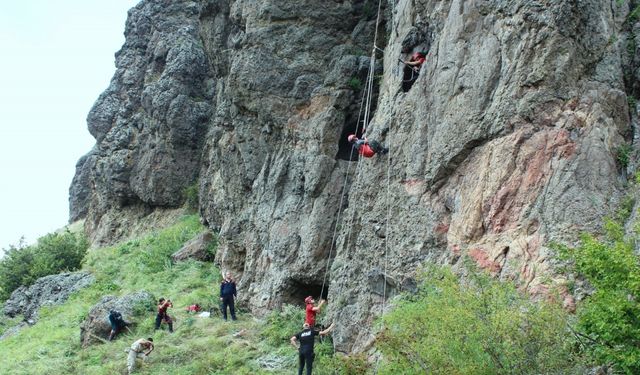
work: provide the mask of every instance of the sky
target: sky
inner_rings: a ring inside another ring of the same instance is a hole
[[[68,221],[68,189],[73,177],[77,160],[91,149],[96,142],[86,128],[86,115],[99,94],[106,89],[115,71],[114,54],[124,43],[124,27],[128,10],[137,4],[138,0],[17,0],[1,2],[0,8],[0,250],[16,243],[24,236],[27,243],[33,243],[39,237],[63,227]]]

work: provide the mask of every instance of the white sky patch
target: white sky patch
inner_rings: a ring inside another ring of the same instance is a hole
[[[68,189],[74,174],[76,161],[96,144],[86,129],[86,116],[94,101],[107,86],[115,70],[114,54],[124,43],[124,26],[128,10],[137,4],[139,0],[68,0],[62,1],[40,0],[21,0],[17,1],[4,1],[0,6],[0,145],[0,249],[16,244],[23,235],[28,243],[65,225],[68,219]]]

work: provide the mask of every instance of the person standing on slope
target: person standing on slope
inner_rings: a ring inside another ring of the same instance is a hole
[[[331,332],[334,326],[333,323],[325,330],[321,331],[315,329],[306,322],[303,325],[303,330],[291,337],[290,341],[293,346],[299,350],[299,364],[298,375],[302,375],[306,363],[306,375],[311,375],[312,371],[313,362],[315,355],[314,350],[315,336],[324,336]]]
[[[162,322],[167,323],[169,328],[169,332],[173,332],[173,322],[171,318],[168,314],[167,311],[169,307],[173,307],[171,300],[165,300],[164,298],[160,298],[158,302],[157,317],[156,315],[155,326],[156,330],[160,328]]]
[[[230,272],[227,272],[220,286],[220,292],[221,308],[223,315],[224,320],[227,321],[227,308],[228,306],[232,321],[236,320],[234,301],[237,295],[236,285],[234,281]]]

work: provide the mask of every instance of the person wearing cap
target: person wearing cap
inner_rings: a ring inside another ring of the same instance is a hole
[[[366,137],[361,139],[360,139],[354,134],[352,134],[347,137],[348,142],[352,144],[360,155],[367,158],[370,158],[377,154],[383,155],[388,153],[388,148],[383,147],[379,142],[375,141],[368,141]]]
[[[315,302],[312,296],[305,297],[305,301],[306,307],[305,323],[309,324],[309,326],[313,328],[315,325],[315,321],[316,315],[321,309],[321,308],[326,301],[322,298],[318,306],[314,306]]]
[[[315,356],[314,351],[315,336],[324,336],[331,332],[334,326],[333,322],[327,329],[321,331],[314,328],[306,322],[303,325],[303,330],[291,337],[290,342],[299,351],[299,364],[298,375],[302,375],[303,370],[306,363],[306,375],[311,375],[313,362]]]

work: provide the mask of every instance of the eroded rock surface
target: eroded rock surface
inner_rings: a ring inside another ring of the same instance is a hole
[[[10,317],[14,317],[21,314],[29,324],[34,324],[38,318],[38,310],[43,306],[52,306],[64,303],[72,293],[85,287],[90,285],[95,281],[95,277],[89,273],[83,272],[68,273],[46,276],[38,279],[34,284],[29,287],[20,287],[16,289],[5,303],[3,308],[4,314]]]
[[[129,13],[125,44],[117,56],[117,73],[88,116],[88,125],[98,144],[80,167],[71,191],[84,192],[88,185],[87,226],[94,243],[110,242],[126,235],[126,222],[182,205],[184,188],[198,181],[201,217],[220,238],[216,261],[239,277],[239,298],[258,311],[299,300],[328,286],[329,318],[338,322],[334,338],[339,351],[364,350],[372,339],[358,333],[377,316],[383,298],[415,287],[416,273],[423,262],[456,264],[466,255],[499,278],[516,280],[522,288],[541,296],[566,282],[557,272],[549,241],[572,241],[580,230],[595,230],[620,200],[626,172],[617,159],[619,147],[634,139],[635,120],[629,116],[629,91],[636,92],[633,78],[638,58],[628,56],[630,35],[638,28],[627,23],[628,3],[615,1],[453,0],[409,0],[383,1],[378,60],[373,116],[367,135],[391,147],[389,155],[356,163],[348,161],[346,135],[354,131],[374,34],[377,2],[301,0],[225,1],[221,0],[179,1],[144,0]],[[408,92],[401,91],[402,67],[397,60],[419,50],[429,52],[419,78]],[[333,247],[329,276],[324,284],[325,266]],[[572,305],[571,295],[565,294],[565,304]],[[82,203],[72,213],[81,216]]]

